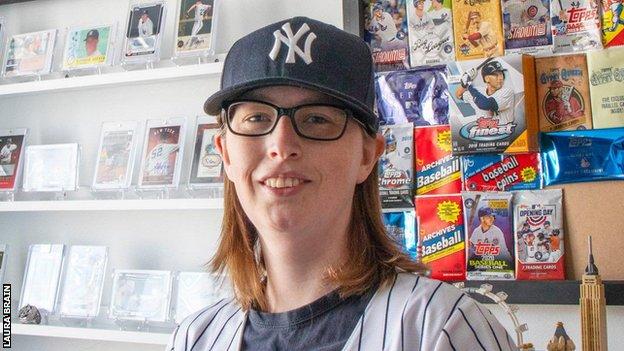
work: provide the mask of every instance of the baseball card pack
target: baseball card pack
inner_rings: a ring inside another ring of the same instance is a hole
[[[603,48],[600,27],[600,17],[598,5],[598,0],[552,0],[551,5],[551,19],[554,44],[554,51],[558,53],[564,53],[577,52]]]
[[[519,191],[514,194],[514,212],[516,247],[516,279],[521,280],[565,280],[564,253],[564,239],[562,211],[562,189],[551,189],[549,190]]]
[[[506,54],[520,53],[546,53],[551,52],[553,43],[550,16],[550,0],[502,0],[503,21],[503,25],[505,37],[505,50]]]
[[[547,133],[543,133],[540,139],[542,156],[542,162],[545,185],[591,181],[624,179],[624,128],[610,128],[605,129],[566,131]]]
[[[501,15],[501,4],[499,0],[453,0],[452,4],[452,8],[454,28],[454,36],[455,52],[457,60],[466,60],[493,57],[504,55],[504,40]]]
[[[451,144],[451,134],[449,125],[437,125],[439,126],[420,127],[416,127],[414,131],[414,138],[416,181],[416,195],[453,194],[461,192],[461,173],[459,157],[452,155]]]
[[[372,51],[372,56],[376,71],[392,71],[410,68],[409,59],[406,6],[405,2],[370,0],[368,3],[368,9],[364,10],[365,30],[365,41],[369,43]]]
[[[380,157],[378,169],[379,179],[379,187],[381,198],[383,208],[402,208],[413,207],[413,189],[412,185],[413,175],[413,127],[411,123],[383,126],[381,131],[385,140],[385,149],[384,154]]]
[[[411,210],[406,210],[394,212],[383,212],[383,219],[384,223],[388,235],[409,254],[412,258],[417,259],[417,249],[416,226],[416,217],[413,209]]]
[[[432,67],[432,68],[381,73],[376,75],[375,83],[377,110],[381,124],[398,124],[410,122],[417,126],[447,124],[449,116],[449,97],[445,66]]]
[[[421,262],[428,265],[432,278],[448,281],[460,281],[465,279],[465,241],[462,208],[462,199],[460,194],[446,195],[416,196],[416,204],[419,229],[418,243]]]
[[[464,208],[465,224],[467,239],[467,261],[466,276],[467,280],[513,280],[515,267],[514,248],[512,202],[512,192],[462,192]]]
[[[419,0],[407,3],[408,13],[409,43],[410,60],[413,67],[417,66],[437,64],[455,60],[453,36],[453,30],[451,6],[451,0]]]
[[[17,129],[15,130],[0,130],[0,191],[12,191],[16,189],[18,176],[21,170],[21,161],[26,139],[27,129]]]
[[[602,24],[603,42],[606,47],[621,45],[624,45],[624,5],[622,0],[602,0]]]
[[[589,76],[587,70],[587,62],[585,54],[568,55],[536,58],[537,97],[539,102],[539,120],[540,130],[546,132],[562,130],[587,129],[592,129],[591,108],[589,86]]]
[[[482,153],[525,153],[537,150],[537,115],[534,90],[534,77],[535,63],[533,57],[528,55],[509,55],[504,57],[465,61],[449,64],[450,77],[449,90],[451,98],[449,105],[450,111],[450,123],[452,135],[453,155],[459,155]]]
[[[539,153],[529,153],[525,154],[503,155],[500,154],[474,155],[462,156],[462,169],[464,189],[468,191],[504,191],[526,189],[540,189],[542,184],[542,180],[540,168],[540,157]]]
[[[587,55],[588,69],[590,77],[590,92],[592,104],[592,119],[594,128],[601,128],[624,127],[624,47],[613,48],[604,50],[588,52]]]

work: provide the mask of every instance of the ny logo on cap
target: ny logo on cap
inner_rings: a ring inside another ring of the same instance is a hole
[[[275,38],[274,44],[269,56],[274,61],[275,61],[280,50],[282,42],[288,46],[288,51],[285,63],[296,63],[295,53],[296,54],[301,57],[307,65],[313,62],[311,55],[311,47],[312,43],[316,38],[316,33],[311,32],[307,35],[304,46],[304,51],[298,46],[298,42],[310,29],[306,22],[300,27],[296,34],[293,34],[290,23],[286,23],[280,28],[286,33],[285,37],[280,30],[275,30],[273,34]]]

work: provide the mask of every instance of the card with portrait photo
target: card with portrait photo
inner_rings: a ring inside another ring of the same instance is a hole
[[[174,43],[174,51],[173,55],[176,57],[199,55],[197,56],[208,55],[206,56],[214,55],[215,48],[214,41],[216,37],[215,33],[217,26],[219,0],[181,0],[178,5],[176,20],[176,33]]]
[[[23,154],[28,130],[25,128],[15,128],[17,129],[4,130],[0,130],[0,191],[14,191],[17,187],[18,180],[21,173],[22,157]]]
[[[143,189],[150,188],[155,188],[178,187],[184,146],[185,126],[185,118],[175,118],[167,120],[149,120],[147,123],[138,186]]]
[[[113,44],[115,33],[115,25],[96,25],[94,26],[72,27],[67,30],[66,38],[62,63],[62,70],[66,71],[69,70],[90,68],[111,65],[113,57]]]
[[[214,142],[214,138],[219,132],[219,126],[216,122],[216,118],[209,116],[201,116],[197,118],[194,149],[189,180],[189,184],[194,187],[201,187],[222,186],[223,182],[223,166],[221,156],[217,153]]]
[[[124,33],[122,60],[123,63],[149,62],[154,62],[159,60],[160,47],[161,43],[163,26],[165,22],[165,14],[166,6],[164,1],[156,1],[148,3],[140,2],[134,2],[130,5],[125,34]]]

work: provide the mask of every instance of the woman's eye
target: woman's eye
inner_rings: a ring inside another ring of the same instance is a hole
[[[268,116],[260,114],[254,114],[247,116],[244,120],[244,122],[249,122],[253,123],[266,122],[270,120]]]
[[[326,117],[318,115],[311,115],[307,117],[305,121],[306,123],[317,124],[323,124],[331,122]]]

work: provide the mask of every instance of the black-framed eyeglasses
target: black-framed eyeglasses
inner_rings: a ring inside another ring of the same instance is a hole
[[[308,139],[326,141],[338,140],[345,132],[349,118],[354,116],[352,111],[342,106],[327,104],[306,104],[287,108],[283,108],[266,102],[253,100],[239,100],[224,104],[224,110],[226,114],[226,121],[228,128],[233,134],[252,137],[268,135],[273,131],[282,116],[287,116],[290,120],[297,135]]]

